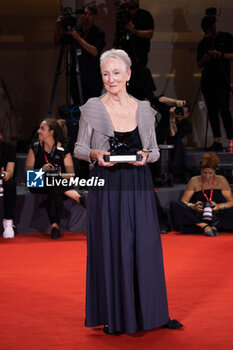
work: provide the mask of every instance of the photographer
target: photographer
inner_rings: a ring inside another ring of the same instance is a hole
[[[169,98],[161,95],[162,96],[155,97],[153,101],[153,107],[161,114],[161,118],[156,127],[156,136],[158,144],[163,144],[174,145],[174,149],[172,151],[171,161],[172,163],[171,167],[174,178],[175,176],[175,181],[181,181],[185,180],[186,162],[186,154],[185,147],[183,141],[184,137],[192,132],[192,126],[189,120],[187,119],[189,115],[189,107],[185,100],[178,100]]]
[[[83,103],[85,103],[89,98],[99,96],[102,90],[102,82],[99,65],[99,60],[100,54],[105,45],[105,35],[103,31],[94,24],[97,13],[97,7],[93,5],[88,5],[84,7],[82,17],[82,22],[80,25],[76,25],[69,30],[65,29],[65,34],[71,37],[71,89],[71,93],[74,104],[80,104],[80,93],[77,78],[77,70],[79,67],[83,98]],[[62,16],[58,17],[55,38],[56,43],[61,43],[62,37]]]
[[[216,29],[216,17],[207,15],[202,20],[201,26],[205,34],[198,46],[197,57],[197,61],[198,67],[202,69],[201,87],[208,111],[208,115],[210,122],[214,138],[214,142],[209,149],[211,151],[222,151],[221,136],[219,113],[220,112],[228,140],[233,140],[233,122],[229,106],[230,100],[230,61],[233,60],[233,37],[230,33],[218,31]]]
[[[116,32],[115,37],[116,47],[120,48],[126,51],[130,57],[132,62],[132,73],[128,88],[127,87],[128,92],[137,98],[142,100],[149,96],[155,88],[150,71],[146,68],[148,61],[148,54],[150,50],[150,40],[152,39],[154,31],[154,21],[152,15],[146,10],[139,8],[139,0],[125,0],[125,3],[119,6],[117,14]]]
[[[207,236],[219,236],[219,229],[226,230],[232,230],[233,202],[233,197],[230,185],[224,176],[216,175],[216,169],[219,163],[219,159],[214,153],[210,152],[203,155],[200,161],[201,175],[192,177],[188,183],[185,191],[182,197],[181,201],[172,201],[170,205],[170,210],[172,225],[174,229],[182,232],[183,233],[202,233]]]
[[[2,140],[2,129],[0,124],[0,169],[2,184],[3,188],[1,194],[3,194],[4,212],[3,226],[4,230],[3,235],[4,238],[13,238],[14,234],[13,221],[15,209],[16,195],[16,184],[13,178],[16,160],[16,156],[14,147],[9,143]]]

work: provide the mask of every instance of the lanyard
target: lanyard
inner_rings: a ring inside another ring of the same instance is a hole
[[[202,192],[207,201],[212,201],[213,191],[214,184],[215,182],[215,178],[214,178],[211,186],[210,197],[208,198],[209,197],[205,194],[204,189],[204,185],[202,182]]]
[[[53,158],[56,147],[54,144],[52,151],[50,155],[50,160],[51,158],[50,164],[52,162],[52,158]],[[44,149],[43,147],[44,158],[46,163],[49,163],[48,157],[47,156],[44,150]]]
[[[83,31],[79,33],[81,37],[85,40],[89,33],[89,28],[87,31]]]

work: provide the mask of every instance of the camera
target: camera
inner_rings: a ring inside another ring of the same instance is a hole
[[[65,151],[63,147],[61,146],[57,146],[56,149],[53,159],[53,171],[57,173],[60,173],[62,170],[62,164],[64,159],[65,153],[64,153]]]
[[[5,173],[1,172],[0,175],[0,179],[3,179],[5,177]]]
[[[60,173],[61,171],[61,166],[58,164],[53,164],[53,171],[56,173]]]
[[[208,221],[212,221],[213,217],[212,205],[210,201],[205,201],[207,202],[202,203],[203,209],[203,220],[204,222]]]
[[[131,1],[127,3],[118,4],[116,16],[116,37],[121,37],[125,35],[127,31],[125,28],[125,25],[129,23],[131,21],[132,17],[132,15],[131,10],[135,9],[139,7],[139,5],[132,0],[133,1]]]
[[[177,116],[181,116],[184,117],[185,115],[186,114],[190,112],[190,104],[187,102],[184,106],[180,107],[176,107],[175,111],[174,111]]]
[[[208,16],[217,16],[217,9],[213,7],[209,8],[208,7],[205,11],[205,15]]]
[[[69,7],[64,7],[63,12],[61,15],[61,24],[64,30],[68,30],[70,28],[74,27],[74,26],[76,23],[76,18],[72,16],[74,14],[71,8]]]
[[[61,15],[61,24],[64,30],[68,30],[74,27],[76,23],[76,17],[72,16],[75,14],[83,14],[84,12],[84,10],[77,10],[73,12],[71,8],[72,7],[64,7],[63,12]]]

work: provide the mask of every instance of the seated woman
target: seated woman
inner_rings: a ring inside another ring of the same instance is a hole
[[[183,233],[202,233],[208,236],[219,236],[219,230],[232,230],[233,202],[233,197],[230,185],[224,176],[216,175],[216,169],[219,163],[219,158],[214,153],[210,152],[203,155],[200,162],[201,175],[192,177],[188,183],[182,198],[181,201],[172,201],[170,205],[170,210],[172,225],[174,229],[182,232]]]
[[[34,142],[31,146],[29,150],[26,162],[26,170],[41,169],[45,171],[45,176],[49,176],[49,174],[55,174],[56,178],[60,178],[63,177],[68,178],[74,174],[74,170],[73,161],[68,149],[62,142],[67,136],[67,131],[65,121],[61,119],[60,120],[52,119],[46,119],[41,122],[38,132],[39,141]],[[78,203],[85,207],[85,201],[83,196],[79,194],[76,190],[69,186],[69,187],[55,184],[55,186],[50,186],[38,188],[29,188],[30,192],[35,193],[48,194],[48,202],[47,209],[49,218],[51,225],[51,238],[56,239],[61,237],[59,226],[59,221],[62,210],[63,195],[73,199]]]

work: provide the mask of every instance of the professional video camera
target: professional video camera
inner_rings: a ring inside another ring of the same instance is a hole
[[[132,17],[132,10],[137,8],[140,6],[132,0],[133,1],[131,1],[127,3],[121,3],[118,1],[116,17],[116,37],[120,38],[125,36],[127,32],[126,28],[125,30],[125,25],[129,23],[131,21]]]
[[[72,7],[64,7],[63,12],[61,15],[61,24],[64,30],[68,30],[75,26],[76,22],[76,17],[72,16],[75,14],[83,14],[84,12],[84,10],[77,10],[73,12],[71,8]]]

